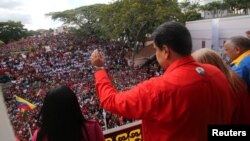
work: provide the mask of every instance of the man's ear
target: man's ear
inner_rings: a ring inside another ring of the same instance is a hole
[[[237,54],[241,54],[242,51],[240,47],[235,47],[235,50]]]
[[[164,55],[165,59],[168,59],[170,56],[170,50],[168,46],[167,45],[163,45]]]

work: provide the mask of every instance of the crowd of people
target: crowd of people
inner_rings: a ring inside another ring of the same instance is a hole
[[[9,116],[17,138],[21,140],[29,140],[36,130],[33,140],[49,138],[61,138],[53,131],[49,132],[50,120],[46,114],[51,113],[53,118],[60,115],[60,106],[56,105],[54,96],[59,97],[65,102],[64,106],[69,110],[70,104],[79,102],[80,106],[75,106],[77,112],[84,115],[76,117],[81,119],[81,123],[87,124],[88,119],[95,119],[103,130],[116,127],[138,119],[142,120],[142,136],[145,141],[156,140],[160,141],[173,140],[192,140],[203,141],[208,140],[208,125],[215,125],[250,124],[249,106],[250,102],[249,88],[250,52],[250,38],[239,36],[230,38],[224,45],[225,51],[231,62],[230,66],[214,51],[207,49],[202,49],[192,53],[192,41],[190,33],[183,24],[176,22],[166,22],[159,26],[152,34],[154,45],[156,60],[141,67],[129,67],[126,59],[130,53],[130,48],[124,44],[117,42],[98,41],[91,37],[84,39],[79,38],[71,34],[63,34],[32,37],[2,46],[0,70],[8,70],[10,81],[3,90]],[[35,104],[36,108],[28,112],[25,119],[17,107],[15,96],[21,97]],[[73,133],[66,138],[74,137],[78,140],[85,138],[84,134]],[[42,106],[41,120],[36,117]],[[65,97],[71,97],[73,102],[63,99],[65,93]],[[44,119],[43,125],[38,125],[39,121]],[[58,88],[46,94],[47,90]],[[76,125],[77,131],[82,131]],[[46,104],[55,109],[48,108]],[[58,122],[54,118],[53,122]]]
[[[141,81],[147,79],[153,75],[159,75],[161,71],[156,63],[149,64],[143,68],[137,67],[133,68],[128,66],[126,58],[129,51],[129,48],[124,44],[117,42],[96,41],[95,38],[82,39],[72,34],[61,33],[57,35],[49,35],[32,37],[1,46],[1,56],[0,69],[9,69],[10,82],[5,84],[4,92],[4,96],[8,109],[8,113],[16,135],[21,140],[27,140],[37,127],[37,115],[42,105],[42,102],[46,92],[52,88],[61,85],[67,85],[76,93],[82,112],[86,119],[96,119],[103,128],[103,130],[113,128],[128,123],[132,122],[132,119],[127,119],[104,110],[100,107],[94,86],[94,81],[93,74],[89,59],[91,53],[94,49],[98,49],[106,54],[107,65],[107,69],[114,85],[117,86],[117,91],[122,91],[132,87]],[[25,120],[21,115],[16,103],[15,95],[21,97],[37,106],[34,110],[28,111]]]

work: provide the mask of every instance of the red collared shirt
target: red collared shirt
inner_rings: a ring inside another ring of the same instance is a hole
[[[104,109],[128,118],[142,119],[142,125],[143,141],[207,141],[207,129],[209,124],[228,124],[231,122],[233,112],[236,106],[233,92],[224,74],[215,67],[207,64],[199,64],[194,61],[192,57],[187,57],[178,60],[171,64],[161,77],[154,77],[139,84],[130,90],[118,93],[116,89],[112,85],[105,71],[101,70],[96,71],[95,74],[96,83],[95,84],[97,92],[99,96],[100,102]]]

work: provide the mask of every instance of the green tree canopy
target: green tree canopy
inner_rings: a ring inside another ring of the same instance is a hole
[[[63,21],[65,25],[72,26],[78,28],[78,31],[88,36],[93,35],[105,39],[121,40],[130,43],[132,46],[136,44],[136,42],[140,42],[144,41],[146,33],[151,33],[157,26],[166,21],[180,21],[184,22],[182,18],[182,14],[178,4],[177,0],[118,0],[108,5],[104,4],[98,4],[87,6],[85,6],[74,9],[61,12],[57,12],[46,14],[52,17],[52,19],[57,20]]]
[[[242,10],[244,11],[244,14],[248,14],[248,10],[250,7],[250,1],[248,0],[224,0],[224,1],[229,7],[229,9],[232,13],[237,14],[238,14],[239,11]]]
[[[199,9],[199,5],[200,7],[199,3],[192,3],[188,0],[186,0],[182,1],[180,4],[179,2],[179,7],[181,8],[183,15],[183,20],[186,21],[192,21],[201,19],[201,14],[197,12]]]
[[[61,21],[66,25],[76,32],[84,33],[81,35],[87,36],[87,37],[92,35],[99,36],[99,37],[103,35],[103,28],[105,28],[101,22],[103,18],[104,12],[105,14],[104,10],[106,9],[107,5],[103,4],[94,4],[96,5],[85,6],[70,10],[68,10],[61,12],[54,12],[46,14],[47,16],[51,16],[52,19]],[[73,29],[78,29],[76,30]]]
[[[6,43],[8,43],[10,41],[16,41],[26,36],[27,36],[27,29],[25,29],[23,24],[20,22],[9,21],[7,22],[0,22],[0,40],[1,40]]]
[[[0,41],[0,45],[1,45],[5,44],[1,39]]]
[[[208,3],[205,5],[200,6],[200,10],[205,11],[211,11],[213,15],[213,18],[215,15],[219,15],[220,12],[222,15],[222,11],[227,10],[230,15],[232,14],[233,15],[244,14],[248,14],[248,10],[250,7],[250,1],[248,0],[224,0],[223,2],[217,1],[215,1]]]

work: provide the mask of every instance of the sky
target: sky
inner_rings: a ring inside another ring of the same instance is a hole
[[[9,20],[16,21],[21,21],[21,23],[25,26],[23,27],[29,29],[27,30],[47,29],[51,28],[53,29],[61,25],[62,23],[58,21],[52,21],[50,17],[46,17],[45,15],[46,13],[62,11],[79,7],[87,5],[90,5],[98,3],[103,3],[108,4],[114,1],[115,0],[0,0],[0,22],[5,22]]]

